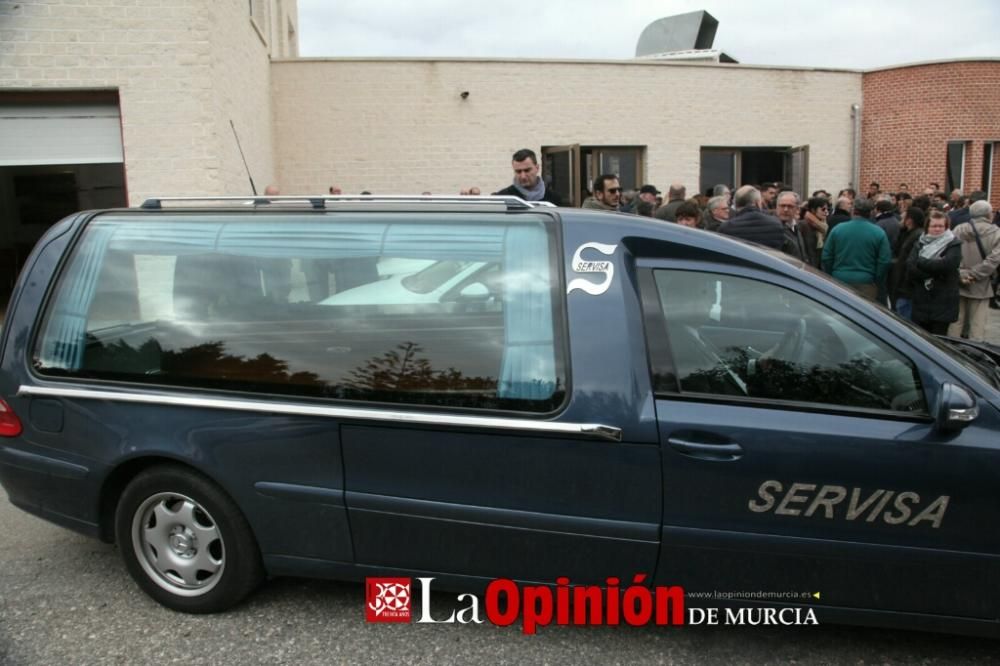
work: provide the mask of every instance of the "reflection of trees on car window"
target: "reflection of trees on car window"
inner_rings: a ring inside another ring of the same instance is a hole
[[[428,358],[420,356],[424,351],[421,346],[413,342],[403,342],[394,349],[385,352],[381,355],[370,359],[361,366],[351,371],[348,378],[341,383],[347,390],[365,391],[390,389],[400,391],[426,390],[445,391],[464,390],[495,391],[497,386],[496,377],[466,377],[458,370],[452,367],[445,370],[435,370]]]
[[[918,374],[910,361],[833,310],[794,291],[758,280],[694,271],[663,271],[656,272],[655,277],[665,319],[669,347],[673,360],[673,376],[660,367],[653,371],[658,391],[693,393],[896,411],[926,412]],[[713,296],[721,301],[721,309],[711,303]]]
[[[919,394],[907,395],[913,388],[906,366],[899,366],[893,371],[879,364],[873,358],[857,358],[834,365],[810,364],[775,358],[769,359],[767,363],[751,363],[755,360],[745,348],[731,347],[719,352],[717,364],[698,368],[685,374],[680,380],[682,391],[736,396],[747,395],[752,398],[819,403],[852,407],[904,411],[919,411],[923,409]],[[911,400],[894,400],[895,396],[908,397]]]
[[[416,401],[434,403],[433,394],[466,392],[471,396],[496,396],[498,379],[490,376],[467,376],[454,367],[435,369],[418,343],[404,342],[350,371],[342,382],[328,383],[312,372],[289,372],[289,363],[265,352],[250,358],[226,352],[226,342],[212,341],[174,350],[163,350],[157,340],[150,338],[136,348],[120,338],[113,342],[102,342],[92,339],[88,345],[85,363],[85,376],[108,377],[125,374],[139,376],[155,383],[180,384],[192,383],[207,387],[231,388],[238,387],[258,387],[266,391],[284,392],[280,387],[314,388],[308,393],[329,395],[334,397],[388,401],[414,400],[414,394],[427,393],[427,400]]]
[[[136,348],[123,340],[102,342],[92,339],[88,341],[83,370],[85,376],[100,376],[128,375],[131,381],[146,379],[156,383],[186,383],[182,380],[194,380],[196,384],[209,386],[214,377],[227,387],[235,385],[250,386],[262,385],[273,386],[321,387],[326,384],[313,372],[290,372],[288,363],[265,352],[251,358],[228,353],[224,341],[211,341],[175,350],[163,350],[156,339],[150,338]]]
[[[752,396],[771,399],[796,400],[795,396],[803,396],[806,401],[854,407],[880,409],[895,409],[891,397],[900,393],[900,387],[893,386],[877,373],[874,359],[858,358],[830,367],[813,366],[781,360],[774,360],[765,371],[757,372],[748,382]]]

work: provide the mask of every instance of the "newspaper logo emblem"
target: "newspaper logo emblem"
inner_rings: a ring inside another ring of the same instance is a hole
[[[366,578],[366,622],[386,622],[407,623],[411,621],[411,578]]]

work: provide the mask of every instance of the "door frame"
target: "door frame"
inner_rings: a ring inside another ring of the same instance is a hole
[[[580,193],[579,181],[581,148],[579,144],[571,144],[556,146],[542,146],[541,150],[542,168],[542,178],[551,173],[551,162],[547,160],[548,156],[564,153],[569,153],[569,171],[567,175],[569,182],[569,197],[564,203],[578,208],[582,203]]]

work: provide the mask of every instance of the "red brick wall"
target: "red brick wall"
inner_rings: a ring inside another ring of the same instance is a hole
[[[982,182],[984,142],[1000,142],[1000,61],[977,61],[921,65],[864,73],[862,82],[863,90],[860,191],[865,191],[869,182],[878,181],[884,191],[895,191],[900,183],[908,183],[910,193],[920,193],[932,181],[947,187],[947,142],[966,141],[964,193],[986,188]],[[991,202],[995,210],[1000,204],[1000,156],[996,155],[1000,143],[994,149]]]

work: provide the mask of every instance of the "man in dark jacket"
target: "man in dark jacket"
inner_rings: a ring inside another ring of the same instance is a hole
[[[772,182],[767,182],[760,185],[760,190],[762,198],[762,202],[760,206],[761,210],[768,212],[773,212],[775,209],[777,195],[779,191],[778,183]]]
[[[785,235],[780,221],[775,217],[766,213],[761,210],[762,198],[760,191],[752,186],[746,185],[737,189],[734,198],[734,205],[736,209],[736,213],[719,227],[719,233],[737,238],[744,241],[758,243],[774,249],[781,250],[785,243]]]
[[[969,196],[967,200],[963,198],[960,200],[961,205],[948,213],[951,229],[955,229],[957,225],[969,222],[971,218],[970,213],[970,206],[975,202],[987,199],[985,191],[974,191]]]
[[[686,193],[686,189],[684,185],[678,183],[674,183],[669,186],[668,193],[668,202],[655,211],[654,216],[658,219],[672,222],[676,221],[675,217],[677,208],[685,202]]]
[[[816,265],[816,237],[810,233],[808,239],[802,231],[809,226],[805,224],[799,224],[798,216],[799,210],[799,198],[796,192],[786,190],[777,195],[776,202],[776,216],[782,225],[785,241],[782,251],[812,265]]]
[[[558,206],[564,205],[561,196],[553,190],[548,188],[541,177],[536,155],[531,149],[522,149],[514,153],[512,160],[514,174],[513,185],[493,193],[497,195],[517,196],[527,201],[546,201]]]
[[[710,231],[717,231],[720,226],[730,218],[731,212],[728,195],[718,195],[709,199],[706,209],[702,216],[700,227]]]
[[[889,241],[891,247],[895,247],[898,238],[900,233],[900,221],[894,211],[894,207],[891,201],[887,197],[877,201],[875,205],[876,214],[875,223],[884,230]]]
[[[893,262],[890,269],[888,289],[891,304],[895,312],[905,319],[912,320],[912,285],[907,276],[907,262],[914,246],[923,232],[924,220],[924,212],[920,209],[912,206],[905,214],[897,242],[893,249]]]
[[[828,234],[834,229],[837,224],[852,219],[852,198],[841,195],[837,200],[835,210],[828,216]]]

